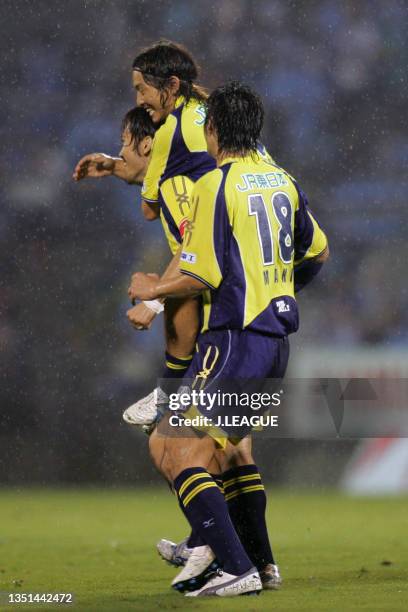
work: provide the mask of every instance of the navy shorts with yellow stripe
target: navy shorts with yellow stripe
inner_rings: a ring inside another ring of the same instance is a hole
[[[251,432],[251,426],[242,423],[244,416],[248,417],[265,412],[268,408],[264,407],[254,411],[250,404],[239,401],[243,397],[261,393],[265,379],[275,379],[277,386],[285,374],[289,356],[289,343],[287,337],[278,337],[268,336],[247,330],[209,330],[198,337],[197,350],[184,379],[190,388],[198,392],[204,391],[206,399],[204,404],[199,401],[182,414],[186,418],[193,418],[200,415],[211,420],[211,425],[201,423],[194,428],[205,432],[216,440],[220,448],[225,448],[227,440],[236,443]],[[232,423],[232,416],[236,416],[235,423]],[[208,402],[209,397],[213,398]]]

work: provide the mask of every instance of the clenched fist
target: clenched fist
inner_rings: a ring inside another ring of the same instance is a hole
[[[128,290],[128,294],[132,301],[138,298],[142,300],[152,300],[157,297],[156,292],[156,288],[158,283],[159,277],[157,274],[145,274],[141,272],[138,272],[132,275],[131,284]]]
[[[127,311],[127,316],[130,323],[138,330],[147,330],[151,328],[151,324],[157,315],[153,310],[149,308],[142,302]]]

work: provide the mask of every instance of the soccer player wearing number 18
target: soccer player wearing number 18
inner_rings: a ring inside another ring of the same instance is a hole
[[[203,326],[201,332],[223,329],[244,330],[277,338],[284,338],[298,329],[298,309],[294,294],[303,282],[301,271],[307,269],[306,264],[320,255],[327,247],[326,237],[308,207],[306,197],[293,178],[280,167],[263,161],[250,153],[243,157],[225,156],[217,169],[209,173],[198,182],[193,193],[193,212],[185,232],[180,264],[181,271],[205,284],[211,291],[203,292]]]
[[[232,83],[214,91],[207,102],[206,135],[208,150],[216,159],[218,167],[198,180],[193,191],[193,206],[185,233],[178,273],[171,278],[155,279],[141,273],[134,275],[131,289],[141,300],[202,293],[204,316],[197,350],[185,377],[199,383],[201,389],[211,388],[212,393],[233,379],[245,389],[246,381],[253,379],[283,378],[288,360],[288,335],[298,330],[298,310],[294,295],[317,274],[328,255],[327,239],[309,209],[304,195],[294,180],[281,168],[260,159],[255,153],[263,121],[263,108],[259,97],[240,83]],[[180,415],[180,419],[200,413],[216,422],[217,426],[196,430],[183,425],[183,438],[169,436],[166,440],[166,463],[186,518],[214,553],[224,570],[188,596],[235,595],[262,589],[259,576],[240,541],[228,514],[226,501],[206,468],[213,457],[216,448],[225,448],[228,440],[234,445],[248,433],[248,425],[238,428],[227,421],[232,408],[216,404],[209,412],[207,406],[194,406]]]

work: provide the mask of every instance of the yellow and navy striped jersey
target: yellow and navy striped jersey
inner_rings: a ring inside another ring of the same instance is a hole
[[[208,153],[204,133],[205,109],[201,102],[191,98],[186,104],[184,97],[180,96],[176,102],[175,109],[169,114],[164,123],[157,131],[154,138],[151,157],[142,189],[142,197],[146,202],[159,203],[159,190],[163,182],[170,178],[181,175],[185,176],[194,182],[207,172],[215,168],[215,161]]]
[[[184,175],[179,175],[162,180],[159,190],[159,194],[160,216],[165,234],[171,251],[174,255],[182,242],[185,227],[189,216],[192,192],[195,184],[191,179]],[[264,146],[259,142],[256,155],[265,161],[271,163],[275,163]]]
[[[306,198],[294,179],[277,165],[255,154],[244,158],[231,158],[224,160],[220,167],[203,176],[194,186],[190,216],[185,230],[180,265],[181,271],[199,279],[210,288],[203,295],[203,331],[210,329],[247,329],[276,336],[284,336],[298,329],[298,311],[294,293],[294,266],[321,253],[327,247],[327,239],[308,207]]]

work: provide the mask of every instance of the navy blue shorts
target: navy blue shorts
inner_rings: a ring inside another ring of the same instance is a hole
[[[192,419],[200,415],[208,420],[204,424],[201,418],[191,424],[195,429],[205,431],[215,439],[221,447],[225,447],[226,439],[237,442],[250,433],[252,427],[248,422],[251,416],[262,414],[271,409],[271,403],[267,404],[266,389],[270,395],[280,387],[280,382],[286,371],[289,355],[289,343],[287,337],[281,338],[263,335],[247,330],[221,330],[206,332],[198,337],[197,350],[184,379],[183,392],[189,389],[196,392],[191,406],[183,412],[184,419]],[[258,406],[261,392],[265,397],[266,403]]]

